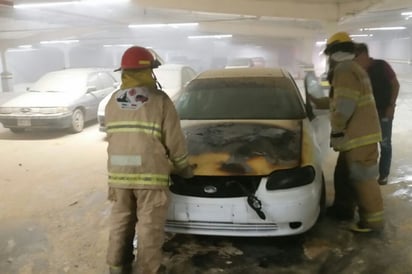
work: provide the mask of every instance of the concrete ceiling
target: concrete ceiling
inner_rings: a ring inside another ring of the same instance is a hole
[[[408,21],[401,15],[401,11],[412,11],[412,1],[407,0],[200,0],[192,1],[170,0],[118,0],[114,1],[100,0],[82,0],[56,6],[20,8],[16,5],[39,2],[35,0],[0,0],[0,48],[5,49],[25,44],[35,44],[46,40],[77,39],[90,44],[136,43],[149,46],[159,40],[177,43],[186,39],[188,35],[213,34],[230,34],[241,43],[245,43],[275,39],[279,41],[291,39],[299,40],[303,38],[322,39],[334,31],[343,30],[356,34],[360,28],[402,25],[412,29],[412,20]],[[177,23],[187,23],[198,22],[198,27],[176,27],[129,29],[128,24]],[[47,0],[41,2],[64,2],[61,0]]]

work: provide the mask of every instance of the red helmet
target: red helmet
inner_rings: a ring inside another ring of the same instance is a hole
[[[157,67],[156,64],[156,60],[155,60],[153,55],[150,51],[145,48],[137,46],[133,46],[133,47],[128,48],[124,53],[121,60],[121,65],[120,69],[134,69],[153,68]]]

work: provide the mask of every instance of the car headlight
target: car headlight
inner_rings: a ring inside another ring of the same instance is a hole
[[[306,167],[292,168],[294,169],[279,170],[272,173],[268,178],[266,185],[266,190],[275,190],[292,188],[301,186],[306,185],[312,183],[315,177],[315,169],[311,166],[304,166]]]
[[[66,107],[48,107],[46,108],[39,108],[39,113],[44,114],[53,114],[64,113],[68,112],[68,108]]]

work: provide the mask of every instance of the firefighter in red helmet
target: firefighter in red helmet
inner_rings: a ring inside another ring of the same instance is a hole
[[[175,173],[188,179],[193,176],[192,168],[188,162],[186,141],[180,125],[180,120],[173,104],[169,97],[162,91],[157,89],[157,83],[152,70],[159,65],[151,52],[143,47],[133,46],[124,52],[121,62],[121,88],[112,95],[105,109],[105,122],[107,127],[108,155],[108,173],[109,199],[112,203],[107,261],[111,273],[132,273],[134,267],[135,273],[144,274],[153,274],[161,272],[162,248],[164,240],[164,230],[169,200],[169,173]],[[134,266],[133,241],[136,232],[138,239],[136,266]]]

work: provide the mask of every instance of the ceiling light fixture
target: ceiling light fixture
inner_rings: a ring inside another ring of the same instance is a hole
[[[384,30],[403,30],[407,28],[404,26],[396,26],[394,27],[382,27],[366,28],[361,28],[360,31],[367,31]]]
[[[354,35],[350,35],[350,37],[373,37],[373,34],[352,34]]]
[[[373,37],[373,34],[353,34],[349,35],[351,38],[360,37]],[[326,45],[327,41],[326,38],[325,40],[319,41],[317,41],[315,42],[316,46],[322,46]]]
[[[196,27],[200,24],[196,22],[197,23],[171,23],[167,24],[167,26],[174,27]]]
[[[15,48],[7,49],[7,52],[23,52],[34,51],[35,49],[30,45],[22,45]]]
[[[316,45],[318,46],[322,46],[326,45],[326,42],[328,41],[324,40],[322,41],[316,41]]]
[[[71,1],[66,1],[50,2],[46,2],[28,3],[15,4],[14,3],[13,8],[19,9],[30,8],[49,7],[59,6],[64,5],[78,3],[81,1],[79,0],[75,0]]]
[[[30,45],[19,45],[18,48],[23,49],[30,49],[34,46]]]
[[[77,43],[80,41],[78,40],[50,40],[48,41],[41,41],[40,44],[70,44]]]
[[[400,14],[403,16],[405,16],[405,20],[410,20],[408,19],[412,18],[412,12],[404,12]]]
[[[214,39],[231,38],[232,36],[232,34],[226,34],[222,35],[198,35],[188,36],[188,39]]]
[[[135,45],[132,44],[107,44],[105,45],[102,46],[106,48],[117,47],[131,47]]]

